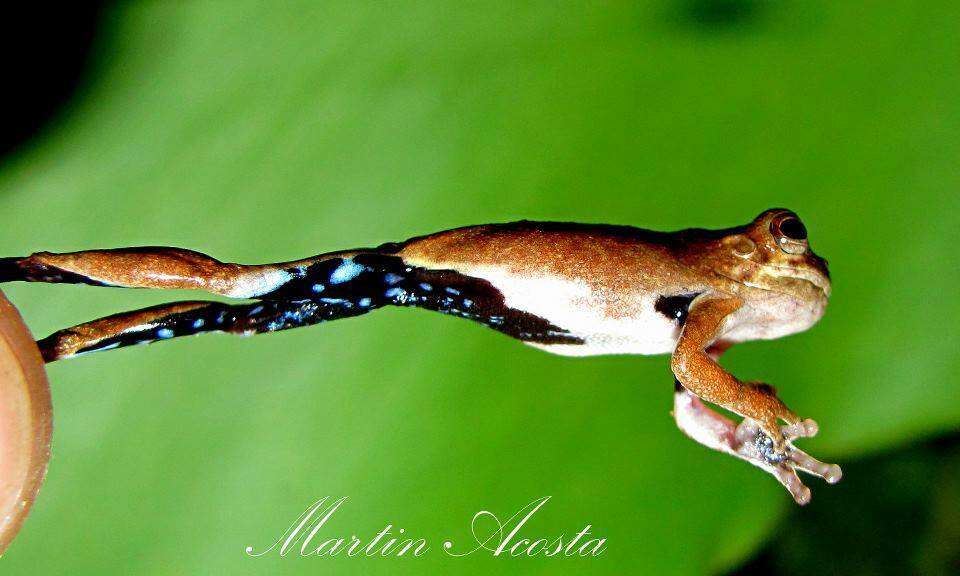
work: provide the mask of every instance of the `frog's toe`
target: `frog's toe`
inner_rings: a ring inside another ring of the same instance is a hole
[[[830,484],[835,484],[841,480],[842,476],[842,470],[838,465],[834,464],[825,463],[814,458],[803,451],[791,446],[788,456],[788,460],[791,464],[793,468],[821,478]]]
[[[842,476],[842,471],[838,465],[824,463],[810,456],[804,452],[796,448],[791,443],[786,459],[778,463],[769,463],[764,467],[784,486],[799,505],[806,505],[811,500],[811,491],[802,483],[796,471],[800,471],[820,477],[830,484],[838,483]]]
[[[769,469],[770,473],[787,489],[797,504],[804,505],[810,502],[811,498],[811,490],[803,484],[793,467],[788,464],[779,464]]]
[[[793,440],[797,438],[807,438],[815,436],[819,430],[818,424],[813,419],[807,419],[782,427],[783,435],[789,440]]]
[[[792,425],[784,426],[783,431],[788,445],[787,458],[792,464],[795,469],[820,477],[832,485],[839,482],[842,477],[842,471],[838,465],[821,462],[793,445],[793,441],[799,438],[809,438],[815,436],[819,430],[818,424],[813,419],[807,419]]]

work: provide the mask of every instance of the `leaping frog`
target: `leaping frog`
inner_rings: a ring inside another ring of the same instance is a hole
[[[670,354],[675,383],[673,414],[680,429],[696,441],[749,462],[772,474],[801,505],[811,498],[795,471],[810,473],[835,484],[841,477],[840,467],[818,461],[794,446],[794,440],[815,435],[817,423],[797,417],[767,384],[741,381],[717,364],[721,354],[736,342],[778,338],[808,329],[823,316],[831,288],[827,262],[810,250],[806,228],[794,211],[771,208],[746,225],[718,230],[690,229],[664,233],[627,226],[525,221],[464,227],[370,248],[332,252],[289,262],[247,265],[222,262],[195,251],[165,247],[141,247],[61,253],[39,252],[23,258],[0,258],[0,281],[75,283],[126,288],[197,289],[253,302],[235,304],[207,301],[183,301],[115,315],[59,331],[37,342],[47,362],[93,352],[208,332],[254,335],[361,315],[385,306],[417,307],[473,320],[542,350],[571,357],[611,354]],[[705,401],[744,417],[739,424],[704,405]]]

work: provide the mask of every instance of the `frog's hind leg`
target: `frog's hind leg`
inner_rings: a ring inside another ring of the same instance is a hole
[[[50,362],[92,352],[108,350],[138,344],[145,344],[177,337],[212,332],[223,332],[244,335],[251,335],[311,325],[321,322],[360,315],[376,308],[369,302],[356,303],[346,300],[338,301],[303,300],[299,301],[267,301],[236,305],[204,301],[186,301],[157,306],[106,317],[56,332],[37,342],[44,360]]]
[[[24,281],[29,282],[85,284],[97,286],[166,289],[198,289],[225,296],[237,298],[253,298],[275,289],[291,279],[298,272],[298,266],[285,264],[270,264],[246,265],[222,262],[199,252],[178,248],[151,246],[63,253],[38,252],[26,257],[0,258],[0,282]]]
[[[187,302],[121,314],[62,331],[42,341],[48,362],[80,353],[207,331],[258,333],[357,315],[387,305],[423,308],[480,322],[498,331],[527,342],[577,344],[582,340],[544,319],[508,306],[502,293],[486,281],[444,269],[428,269],[410,265],[388,247],[328,253],[293,262],[258,265],[241,265],[220,262],[201,253],[171,248],[133,248],[58,254],[42,252],[28,257],[0,259],[0,281],[63,282],[142,288],[196,288],[231,297],[258,299],[258,304],[229,305],[210,302]],[[279,317],[295,313],[297,321],[287,326]],[[210,323],[211,313],[215,319],[226,313],[221,323]]]

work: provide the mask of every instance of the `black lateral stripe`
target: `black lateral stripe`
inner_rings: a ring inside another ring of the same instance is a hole
[[[538,316],[507,306],[503,294],[486,280],[468,276],[452,270],[433,270],[408,265],[398,256],[376,252],[358,254],[350,258],[334,257],[317,261],[294,274],[292,279],[272,292],[260,296],[264,301],[309,299],[332,303],[347,302],[372,309],[387,305],[419,307],[476,321],[507,335],[525,341],[546,344],[583,344],[582,339]]]
[[[655,310],[670,319],[677,321],[680,326],[684,325],[686,320],[691,302],[702,293],[697,292],[670,296],[660,295],[654,305]]]

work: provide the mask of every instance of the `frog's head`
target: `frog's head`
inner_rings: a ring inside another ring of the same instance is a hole
[[[831,288],[830,278],[826,260],[815,254],[810,247],[805,226],[795,213],[786,209],[771,209],[762,213],[751,223],[722,238],[721,243],[733,257],[732,267],[720,272],[747,285],[788,294],[805,299],[811,297],[824,300],[829,296]]]

